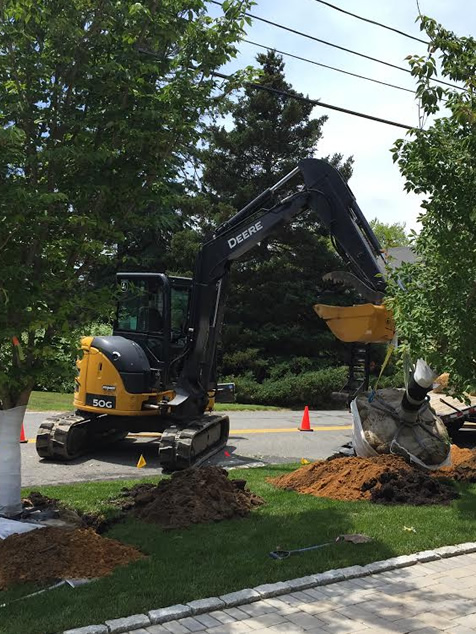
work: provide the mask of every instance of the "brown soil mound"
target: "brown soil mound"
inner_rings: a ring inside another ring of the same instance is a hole
[[[245,489],[245,480],[229,480],[227,471],[219,467],[207,466],[174,473],[170,479],[161,481],[158,485],[146,484],[137,485],[130,489],[123,489],[124,499],[119,503],[123,510],[131,512],[144,521],[161,524],[164,528],[181,528],[198,523],[209,523],[248,515],[251,509],[264,503],[263,499]]]
[[[347,457],[341,458],[335,458],[330,461],[319,461],[303,467],[296,471],[273,480],[274,486],[303,493],[340,500],[354,500],[371,499],[370,489],[363,490],[363,486],[369,481],[378,479],[384,471],[412,470],[410,466],[400,457],[392,455],[382,455],[374,458]]]
[[[340,457],[307,465],[294,472],[273,480],[274,486],[320,497],[326,497],[339,500],[370,500],[377,503],[392,504],[446,504],[459,496],[451,484],[441,481],[442,478],[471,482],[476,481],[476,452],[453,445],[452,450],[453,465],[433,472],[424,472],[408,464],[400,456],[385,454],[374,458]]]
[[[30,581],[41,582],[58,579],[71,578],[93,578],[107,575],[116,567],[143,558],[143,554],[131,546],[99,536],[91,529],[69,529],[49,527],[18,535],[13,535],[0,541],[0,591],[13,584]]]

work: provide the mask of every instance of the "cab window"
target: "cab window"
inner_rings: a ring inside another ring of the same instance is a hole
[[[134,332],[159,333],[163,331],[164,323],[163,315],[164,305],[163,288],[157,279],[143,280],[134,280],[122,279],[120,283],[121,287],[121,295],[118,303],[117,322],[117,326],[118,330]]]

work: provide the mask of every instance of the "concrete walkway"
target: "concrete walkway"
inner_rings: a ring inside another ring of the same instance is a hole
[[[349,634],[355,632],[366,634],[393,634],[402,633],[435,634],[441,632],[452,634],[476,634],[476,552],[437,560],[301,591],[222,610],[205,613],[131,631],[127,634],[188,634],[192,632],[205,632],[209,634],[273,634],[278,633],[291,634],[303,632],[310,634]]]

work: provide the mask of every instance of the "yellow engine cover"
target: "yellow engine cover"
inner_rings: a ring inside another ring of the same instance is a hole
[[[114,366],[104,354],[92,346],[93,336],[81,338],[81,346],[82,358],[75,362],[78,370],[73,403],[75,408],[84,411],[122,416],[157,416],[157,410],[144,409],[144,403],[149,402],[157,403],[164,399],[172,400],[175,395],[174,391],[144,393],[138,394],[132,394],[126,391],[120,375]]]
[[[369,303],[351,306],[333,306],[322,304],[313,305],[315,312],[326,321],[328,327],[339,340],[346,342],[377,343],[384,343],[392,340],[395,333],[395,326],[392,314],[382,305],[374,305]]]

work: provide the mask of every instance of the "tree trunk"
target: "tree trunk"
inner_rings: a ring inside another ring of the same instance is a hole
[[[26,408],[26,404],[5,410],[0,410],[0,516],[13,517],[21,513],[21,469],[20,434]]]

